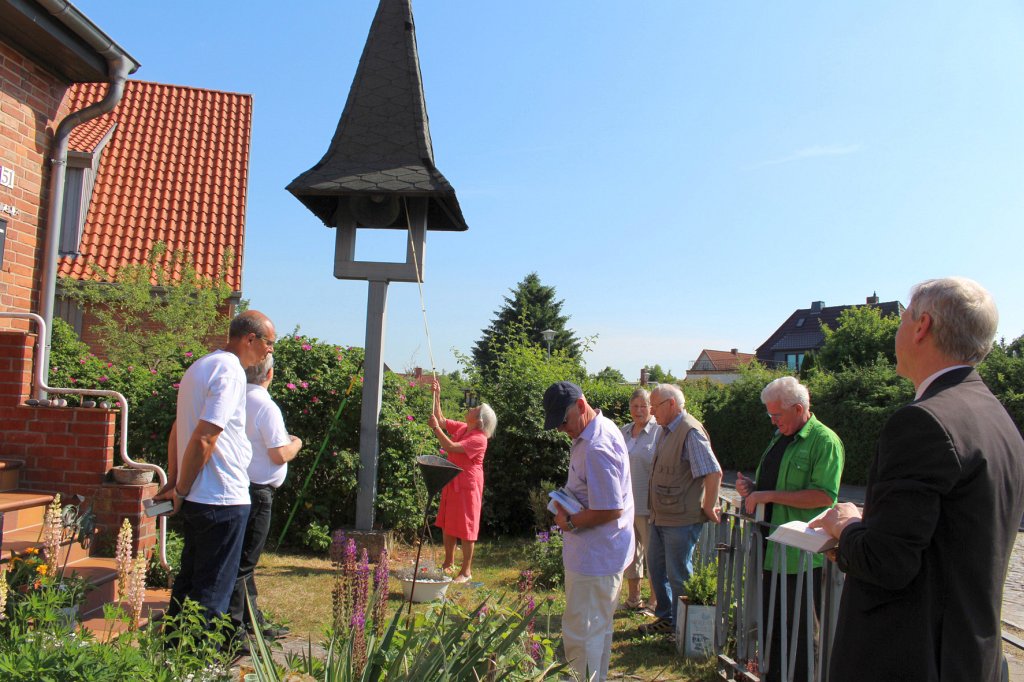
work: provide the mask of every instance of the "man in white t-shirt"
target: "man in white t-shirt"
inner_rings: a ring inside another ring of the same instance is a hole
[[[250,507],[244,538],[237,579],[231,599],[230,614],[236,628],[245,627],[250,630],[260,627],[266,637],[277,638],[287,633],[286,627],[269,627],[257,605],[258,592],[254,579],[254,572],[269,534],[274,490],[284,482],[287,474],[288,462],[295,458],[302,446],[301,438],[288,434],[280,408],[271,398],[268,388],[273,379],[273,355],[268,355],[263,361],[245,370],[248,383],[246,395],[246,433],[252,447],[252,459],[248,468]],[[245,600],[247,592],[257,622],[252,624]]]
[[[173,500],[175,512],[183,519],[181,567],[173,585],[168,615],[176,615],[186,597],[198,602],[210,618],[227,612],[237,575],[244,532],[250,506],[247,469],[253,453],[245,431],[245,367],[259,363],[272,352],[276,334],[272,321],[260,312],[250,309],[232,320],[226,346],[199,359],[185,373],[179,386],[176,421],[169,441],[168,483],[154,498]]]

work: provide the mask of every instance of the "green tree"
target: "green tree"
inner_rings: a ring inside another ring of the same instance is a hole
[[[678,383],[679,380],[673,375],[670,369],[666,370],[661,368],[660,364],[655,364],[652,366],[648,364],[648,381],[656,383]]]
[[[545,350],[549,347],[542,335],[543,331],[550,329],[556,332],[550,344],[551,353],[560,352],[571,358],[578,358],[582,352],[581,343],[573,331],[566,328],[569,317],[561,314],[564,301],[556,300],[556,291],[554,287],[543,285],[537,273],[529,273],[504,299],[504,304],[495,313],[495,317],[487,328],[483,330],[482,336],[473,348],[472,355],[475,365],[489,376],[496,365],[500,353],[504,348],[519,344],[523,338]]]
[[[96,279],[86,280],[61,279],[63,294],[88,310],[98,320],[93,329],[102,344],[101,354],[117,366],[145,367],[152,371],[179,370],[184,352],[205,353],[211,339],[225,338],[229,322],[222,309],[232,292],[224,277],[234,259],[232,252],[226,254],[217,277],[211,278],[200,276],[191,260],[181,250],[169,255],[163,242],[155,245],[143,263],[124,265],[111,278],[103,269],[93,266]]]
[[[618,370],[609,366],[608,366],[591,377],[595,381],[616,384],[626,383],[626,377]]]
[[[987,358],[978,367],[978,371],[986,383],[1003,404],[1024,435],[1024,334],[1008,344],[1004,339],[996,342]]]
[[[814,353],[812,365],[821,370],[838,371],[845,367],[854,366],[861,367],[871,365],[881,356],[891,364],[895,365],[895,352],[894,348],[896,331],[899,326],[899,317],[892,315],[883,317],[878,307],[868,306],[855,306],[840,312],[837,328],[833,330],[827,325],[821,325],[825,340],[823,346]]]

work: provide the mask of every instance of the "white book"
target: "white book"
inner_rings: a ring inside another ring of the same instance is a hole
[[[554,503],[556,500],[569,515],[575,514],[583,509],[582,504],[577,500],[573,494],[564,488],[559,488],[549,493],[550,501],[547,508],[552,514],[557,515],[558,511]]]
[[[825,552],[837,546],[839,541],[823,530],[808,527],[808,522],[798,521],[791,521],[780,525],[767,539],[789,546],[815,553]]]

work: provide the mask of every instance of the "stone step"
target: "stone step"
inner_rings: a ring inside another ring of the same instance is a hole
[[[103,605],[117,600],[117,577],[116,560],[112,558],[88,557],[68,564],[65,570],[67,574],[76,574],[81,576],[93,586],[86,596],[85,602],[80,608],[80,618],[86,618],[98,615],[102,616]]]
[[[80,627],[91,631],[98,641],[107,641],[127,630],[128,626],[122,621],[104,619],[102,608],[98,613],[85,618],[80,623]],[[170,600],[170,591],[165,589],[147,589],[142,611],[140,627],[145,627],[151,618],[161,616],[166,610]],[[120,602],[116,606],[126,614],[130,611],[126,604]]]
[[[6,459],[0,459],[0,491],[16,490],[19,486],[20,478],[20,470],[24,465],[24,461],[20,460]]]
[[[24,490],[10,490],[0,492],[0,510],[3,514],[3,527],[5,533],[42,524],[45,514],[45,507],[52,502],[54,495],[46,492]]]

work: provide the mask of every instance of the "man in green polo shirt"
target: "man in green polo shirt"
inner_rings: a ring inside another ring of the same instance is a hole
[[[791,376],[773,380],[762,390],[761,399],[777,430],[762,456],[753,480],[738,474],[736,489],[745,499],[746,513],[753,514],[760,503],[765,505],[764,519],[774,527],[793,520],[808,521],[836,503],[844,461],[844,447],[838,436],[811,413],[808,389]],[[800,551],[787,548],[779,567],[787,580],[787,645],[795,635],[798,641],[796,658],[789,660],[789,669],[795,668],[794,681],[801,682],[807,680],[806,617],[801,617],[799,632],[793,632],[794,607],[797,590],[797,574]],[[769,664],[764,679],[770,682],[781,679],[781,641],[780,608],[777,602],[772,618],[774,622]],[[771,570],[775,565],[776,543],[768,543],[764,563],[763,622],[767,633]],[[813,556],[813,576],[815,613],[819,610],[823,555]],[[800,602],[806,604],[806,594]]]

